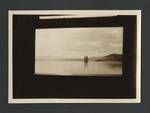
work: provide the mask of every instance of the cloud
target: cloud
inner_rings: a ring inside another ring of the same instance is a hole
[[[47,56],[66,57],[82,57],[83,55],[94,56],[102,56],[107,54],[116,53],[122,53],[122,48],[123,32],[123,28],[121,27],[108,27],[106,28],[65,28],[45,29],[37,29],[36,32],[36,56]]]

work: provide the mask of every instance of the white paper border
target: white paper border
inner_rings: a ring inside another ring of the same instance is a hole
[[[8,31],[9,35],[8,42],[8,103],[15,104],[15,103],[18,104],[40,103],[140,103],[141,101],[141,10],[9,10],[8,13]],[[13,28],[12,30],[13,22],[13,18],[12,18],[14,14],[19,15],[37,15],[58,14],[56,13],[61,14],[67,14],[65,13],[73,14],[75,13],[79,15],[83,15],[98,16],[105,16],[109,15],[113,16],[118,15],[136,15],[137,17],[137,37],[136,58],[137,56],[136,63],[136,98],[134,99],[63,99],[49,98],[43,99],[39,98],[35,99],[14,99],[13,96],[13,65],[12,67],[13,61],[13,53],[12,48],[13,42],[12,44],[13,34]]]

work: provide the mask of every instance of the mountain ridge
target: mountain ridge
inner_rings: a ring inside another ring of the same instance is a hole
[[[88,57],[89,61],[122,61],[122,54],[110,54],[108,55],[102,56],[92,57]],[[38,57],[37,60],[58,60],[71,61],[82,61],[85,59],[83,58],[59,58],[55,57],[57,58],[53,57],[44,57],[40,59]]]

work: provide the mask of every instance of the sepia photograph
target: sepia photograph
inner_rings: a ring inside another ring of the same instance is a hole
[[[141,74],[140,76],[141,64],[141,11],[139,10],[10,10],[8,13],[9,17],[8,21],[9,33],[9,65],[8,98],[8,103],[140,103],[141,101]]]
[[[122,75],[122,62],[123,52],[122,54],[123,46],[123,27],[93,27],[91,28],[86,27],[82,28],[60,28],[40,29],[36,29],[35,56],[35,73],[38,74],[42,74],[51,75],[49,74],[64,75],[98,75],[105,74],[106,76],[109,74],[114,74],[118,75],[118,74]]]

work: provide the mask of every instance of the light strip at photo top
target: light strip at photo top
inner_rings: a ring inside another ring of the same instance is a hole
[[[39,16],[39,19],[64,19],[67,18],[65,19],[72,18],[87,18],[100,17],[109,17],[118,16],[116,15],[77,15],[73,16]]]

